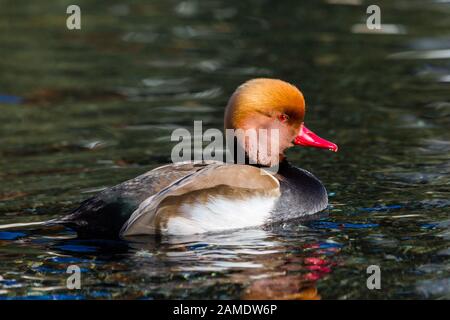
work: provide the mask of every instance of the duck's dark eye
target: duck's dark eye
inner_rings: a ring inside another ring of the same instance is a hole
[[[280,122],[284,123],[288,121],[289,119],[288,115],[284,114],[280,114],[278,117]]]

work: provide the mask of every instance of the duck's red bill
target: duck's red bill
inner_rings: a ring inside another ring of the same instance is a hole
[[[294,141],[294,144],[297,145],[312,147],[328,149],[334,152],[338,152],[338,146],[335,144],[331,142],[320,137],[311,131],[303,124],[302,125],[297,136]]]

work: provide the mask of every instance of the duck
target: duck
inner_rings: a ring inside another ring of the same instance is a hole
[[[230,97],[224,112],[224,130],[276,129],[278,133],[275,142],[272,137],[264,137],[279,148],[262,157],[260,152],[251,152],[251,146],[245,138],[236,141],[235,149],[244,152],[245,162],[238,162],[235,156],[231,162],[212,160],[200,160],[166,164],[117,185],[105,189],[85,201],[57,222],[77,231],[79,237],[125,238],[139,236],[181,236],[259,227],[309,216],[324,210],[328,205],[328,194],[322,182],[311,173],[290,164],[285,155],[286,149],[299,146],[321,148],[337,152],[339,146],[320,137],[305,126],[305,100],[301,91],[294,85],[279,79],[258,78],[247,81],[238,87]],[[263,139],[263,135],[257,135],[256,149]]]

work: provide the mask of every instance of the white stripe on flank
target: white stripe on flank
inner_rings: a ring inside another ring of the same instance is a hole
[[[161,231],[162,233],[172,235],[186,235],[210,232],[214,232],[232,229],[236,229],[259,226],[267,222],[271,211],[274,208],[277,197],[259,196],[255,196],[245,200],[238,200],[221,197],[212,197],[207,203],[182,204],[181,209],[181,216],[170,218],[167,224],[167,228]]]

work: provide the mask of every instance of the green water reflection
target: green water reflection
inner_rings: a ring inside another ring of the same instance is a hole
[[[364,33],[367,3],[363,1],[221,1],[89,1],[78,1],[82,14],[82,31],[68,31],[65,26],[67,1],[0,1],[0,223],[39,221],[59,216],[101,188],[114,185],[170,160],[170,134],[175,127],[192,127],[194,120],[203,120],[204,126],[222,128],[223,107],[236,86],[252,77],[277,77],[297,84],[306,95],[308,127],[340,145],[339,154],[316,150],[290,150],[290,161],[318,175],[330,192],[329,216],[319,221],[286,224],[273,230],[247,230],[228,234],[132,243],[92,241],[79,242],[71,231],[57,229],[0,231],[0,297],[83,298],[342,298],[450,298],[449,232],[450,114],[450,4],[443,1],[380,1],[382,24],[394,24],[393,33]],[[66,269],[69,264],[79,264],[83,271],[82,289],[76,292],[65,289]],[[382,290],[366,289],[366,268],[373,263],[382,269]]]

